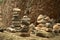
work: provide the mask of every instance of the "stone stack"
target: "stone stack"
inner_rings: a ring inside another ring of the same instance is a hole
[[[25,14],[21,20],[21,26],[22,24],[21,28],[22,27],[21,31],[21,35],[20,36],[26,37],[30,36],[30,30],[29,32],[30,28],[29,29],[30,22],[30,18],[26,15]]]
[[[54,23],[54,20],[49,17],[50,16],[42,15],[42,14],[38,16],[37,21],[38,24],[43,24],[47,27],[52,27]]]
[[[52,22],[55,22],[51,19],[49,18],[51,17],[44,15],[42,15],[42,14],[38,16],[37,21],[38,24],[37,27],[34,28],[37,30],[36,34],[37,36],[48,37],[52,37],[53,36],[52,32],[53,24]]]
[[[14,7],[13,12],[12,16],[13,14],[12,19],[11,27],[16,29],[17,30],[21,29],[20,28],[20,22],[19,13],[18,12],[22,11],[18,8],[15,8]]]

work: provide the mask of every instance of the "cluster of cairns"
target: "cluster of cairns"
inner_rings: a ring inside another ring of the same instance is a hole
[[[15,27],[14,25],[10,25],[12,26],[5,29],[5,30],[9,31],[8,30],[11,32],[15,32],[14,33],[18,31],[18,32],[22,33],[19,35],[24,37],[29,36],[31,35],[29,34],[31,34],[42,37],[52,37],[59,34],[60,32],[60,23],[55,23],[55,20],[54,19],[49,17],[49,16],[41,14],[37,17],[37,22],[36,20],[37,24],[38,25],[33,25],[35,24],[30,22],[31,18],[30,18],[26,15],[25,15],[20,19],[20,23],[18,28],[17,26]],[[16,8],[15,8],[12,10],[16,12],[13,13],[18,13],[18,11],[22,11],[20,9]],[[0,28],[0,31],[3,32],[3,29]],[[18,23],[15,21],[16,24],[15,25],[19,23],[18,21]],[[18,17],[17,16],[17,18],[18,18]],[[17,29],[18,29],[18,30],[17,31]]]

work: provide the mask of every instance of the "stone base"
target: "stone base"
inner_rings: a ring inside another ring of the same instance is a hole
[[[42,32],[36,33],[36,36],[42,37],[49,38],[54,36],[52,33],[43,31]]]
[[[26,33],[21,33],[20,36],[23,37],[30,37],[30,34]]]

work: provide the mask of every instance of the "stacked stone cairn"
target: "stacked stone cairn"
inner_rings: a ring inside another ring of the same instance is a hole
[[[30,26],[29,28],[30,22],[30,18],[26,15],[25,14],[21,20],[21,32],[20,30],[21,34],[20,36],[27,37],[31,36],[30,35]]]
[[[19,12],[22,10],[18,8],[14,8],[13,11],[12,16],[12,20],[11,18],[12,22],[10,26],[11,27],[9,27],[6,29],[12,32],[14,32],[19,31],[20,27],[20,23]]]
[[[39,23],[35,26],[35,25],[29,21],[32,20],[26,15],[24,15],[20,20],[19,15],[18,11],[19,12],[22,11],[18,8],[14,8],[13,11],[12,23],[11,26],[7,28],[9,31],[13,32],[17,32],[17,31],[21,33],[20,36],[25,37],[29,37],[31,33],[32,34],[35,34],[37,36],[51,38],[49,37],[54,37],[56,33],[57,35],[60,31],[60,23],[55,23],[55,20],[54,19],[49,17],[50,16],[40,14],[37,18],[37,21],[35,22]]]
[[[37,30],[36,35],[36,36],[47,37],[53,37],[53,31],[52,33],[53,28],[54,20],[49,17],[50,16],[42,15],[42,14],[38,16],[37,21],[38,25],[34,28]]]

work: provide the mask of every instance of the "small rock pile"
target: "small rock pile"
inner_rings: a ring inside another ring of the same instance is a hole
[[[52,20],[49,16],[43,15],[42,14],[38,16],[37,21],[38,25],[34,28],[37,30],[36,34],[37,36],[48,37],[53,37],[55,33],[59,33],[60,31],[60,23],[55,23],[53,19]]]

